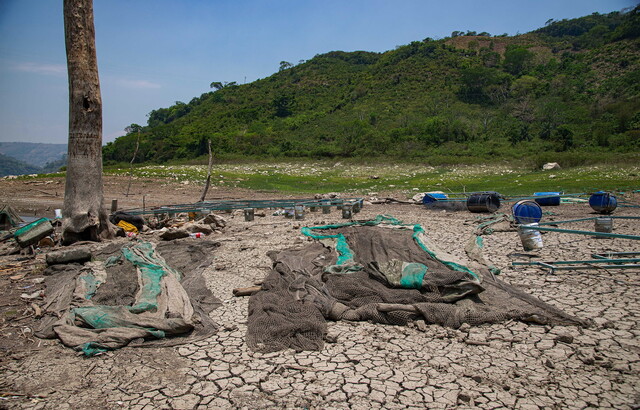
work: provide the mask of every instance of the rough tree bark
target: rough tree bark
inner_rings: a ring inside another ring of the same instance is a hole
[[[64,0],[64,19],[69,88],[69,125],[68,156],[63,213],[63,243],[68,244],[81,240],[90,240],[97,241],[101,235],[110,233],[106,210],[103,205],[102,158],[102,106],[95,45],[95,33],[92,0]]]

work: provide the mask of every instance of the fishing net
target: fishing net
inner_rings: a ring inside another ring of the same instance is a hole
[[[216,325],[207,315],[221,303],[207,288],[201,273],[212,261],[213,249],[219,246],[217,242],[184,240],[155,246],[151,243],[142,241],[124,246],[117,244],[110,245],[97,252],[93,261],[83,264],[56,265],[49,268],[46,286],[45,316],[41,320],[41,325],[36,336],[48,338],[59,338],[65,345],[82,351],[89,356],[128,345],[145,346],[169,346],[198,340],[215,333]]]
[[[486,266],[475,264],[473,270],[441,251],[429,240],[420,225],[405,225],[392,217],[380,216],[373,220],[306,228],[302,232],[316,241],[302,248],[269,253],[274,267],[263,282],[262,289],[251,297],[249,304],[247,343],[253,351],[268,352],[291,348],[297,351],[322,349],[327,320],[371,321],[384,324],[405,325],[412,320],[422,319],[427,323],[457,328],[464,323],[476,325],[513,319],[537,323],[586,324],[579,319],[571,316],[495,278]]]
[[[18,214],[12,207],[7,205],[2,205],[4,206],[0,206],[0,230],[9,230],[17,226],[22,222],[24,222],[22,218]]]

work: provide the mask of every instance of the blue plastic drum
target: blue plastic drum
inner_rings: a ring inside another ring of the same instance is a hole
[[[541,220],[542,216],[542,210],[539,204],[534,201],[528,200],[522,200],[515,203],[512,208],[512,211],[514,219],[518,224],[526,224],[537,223]]]
[[[423,203],[424,205],[428,205],[432,203],[440,200],[444,200],[448,199],[447,195],[443,193],[425,193],[424,197],[423,198]]]
[[[594,193],[589,200],[589,204],[593,210],[599,213],[604,214],[610,214],[616,209],[617,205],[617,200],[614,195],[603,191]]]
[[[542,206],[559,206],[561,201],[561,192],[537,192],[533,194],[542,198],[535,198],[535,202]]]

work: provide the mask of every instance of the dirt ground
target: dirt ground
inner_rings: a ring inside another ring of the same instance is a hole
[[[640,269],[581,270],[563,271],[552,274],[535,267],[512,267],[512,261],[590,259],[592,253],[640,251],[638,240],[601,238],[552,232],[543,234],[544,248],[536,252],[524,252],[516,231],[506,230],[484,236],[484,257],[499,269],[505,281],[570,314],[593,321],[591,327],[536,325],[514,322],[450,329],[435,325],[401,327],[359,322],[331,322],[324,350],[317,352],[287,351],[265,354],[251,352],[244,342],[248,298],[233,297],[232,289],[252,285],[263,278],[271,267],[266,252],[300,245],[309,240],[300,234],[301,226],[345,222],[335,209],[330,215],[308,212],[302,222],[268,214],[246,223],[241,213],[223,214],[228,223],[224,231],[206,239],[219,241],[213,265],[204,272],[207,285],[224,304],[210,315],[221,327],[214,337],[173,348],[125,348],[88,359],[54,341],[33,337],[41,297],[27,300],[19,296],[45,290],[41,281],[46,248],[35,255],[0,256],[0,408],[130,408],[134,409],[251,408],[526,408],[640,408]],[[480,220],[478,214],[427,210],[421,206],[400,204],[367,204],[356,217],[363,220],[387,213],[407,223],[421,224],[438,245],[462,260],[469,260],[463,249]],[[108,208],[114,198],[123,209],[196,202],[201,193],[201,186],[135,179],[127,198],[127,177],[105,178],[105,203]],[[54,217],[54,209],[62,207],[64,180],[56,177],[22,181],[0,178],[0,205],[9,204],[22,215]],[[594,217],[585,203],[546,208],[545,221]],[[275,193],[212,188],[206,199],[273,199],[284,198]],[[615,219],[615,232],[640,236],[640,220]],[[640,216],[640,208],[618,207],[615,216]],[[593,230],[593,220],[560,226],[568,229]],[[397,191],[379,194],[404,199]],[[9,247],[2,243],[0,253]],[[151,233],[145,239],[155,240]]]

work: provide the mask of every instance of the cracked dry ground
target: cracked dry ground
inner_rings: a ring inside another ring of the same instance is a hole
[[[344,221],[335,209],[331,214],[307,213],[305,221],[294,221],[270,215],[246,223],[240,213],[230,216],[226,232],[213,238],[223,243],[215,252],[215,263],[205,273],[208,285],[224,304],[210,314],[220,326],[218,333],[206,340],[173,348],[126,348],[87,360],[53,341],[42,342],[40,348],[16,353],[2,361],[2,390],[20,394],[0,400],[0,408],[122,408],[141,409],[164,408],[186,409],[199,408],[445,408],[450,407],[497,408],[634,408],[640,404],[640,303],[638,270],[569,271],[551,275],[537,268],[512,268],[511,261],[523,259],[521,245],[516,232],[496,232],[485,237],[485,257],[502,270],[502,279],[571,314],[595,321],[592,327],[526,325],[517,321],[452,330],[434,325],[419,328],[348,322],[329,323],[328,341],[322,351],[306,352],[285,351],[261,355],[250,351],[244,341],[248,299],[232,297],[232,288],[252,285],[263,278],[271,264],[265,252],[299,245],[307,241],[300,233],[300,226]],[[410,223],[418,223],[450,253],[465,259],[464,245],[478,223],[474,214],[437,212],[410,205],[368,205],[356,216],[361,220],[385,213]],[[639,251],[637,241],[618,239],[597,239],[586,236],[549,233],[543,235],[545,247],[540,252],[545,259],[586,259],[594,252],[615,251]],[[592,216],[586,205],[565,205],[551,210],[557,215],[544,218],[560,220]],[[638,221],[616,221],[616,233],[638,234]],[[637,208],[620,208],[616,215],[638,215]],[[573,224],[571,228],[593,230],[591,222]]]

